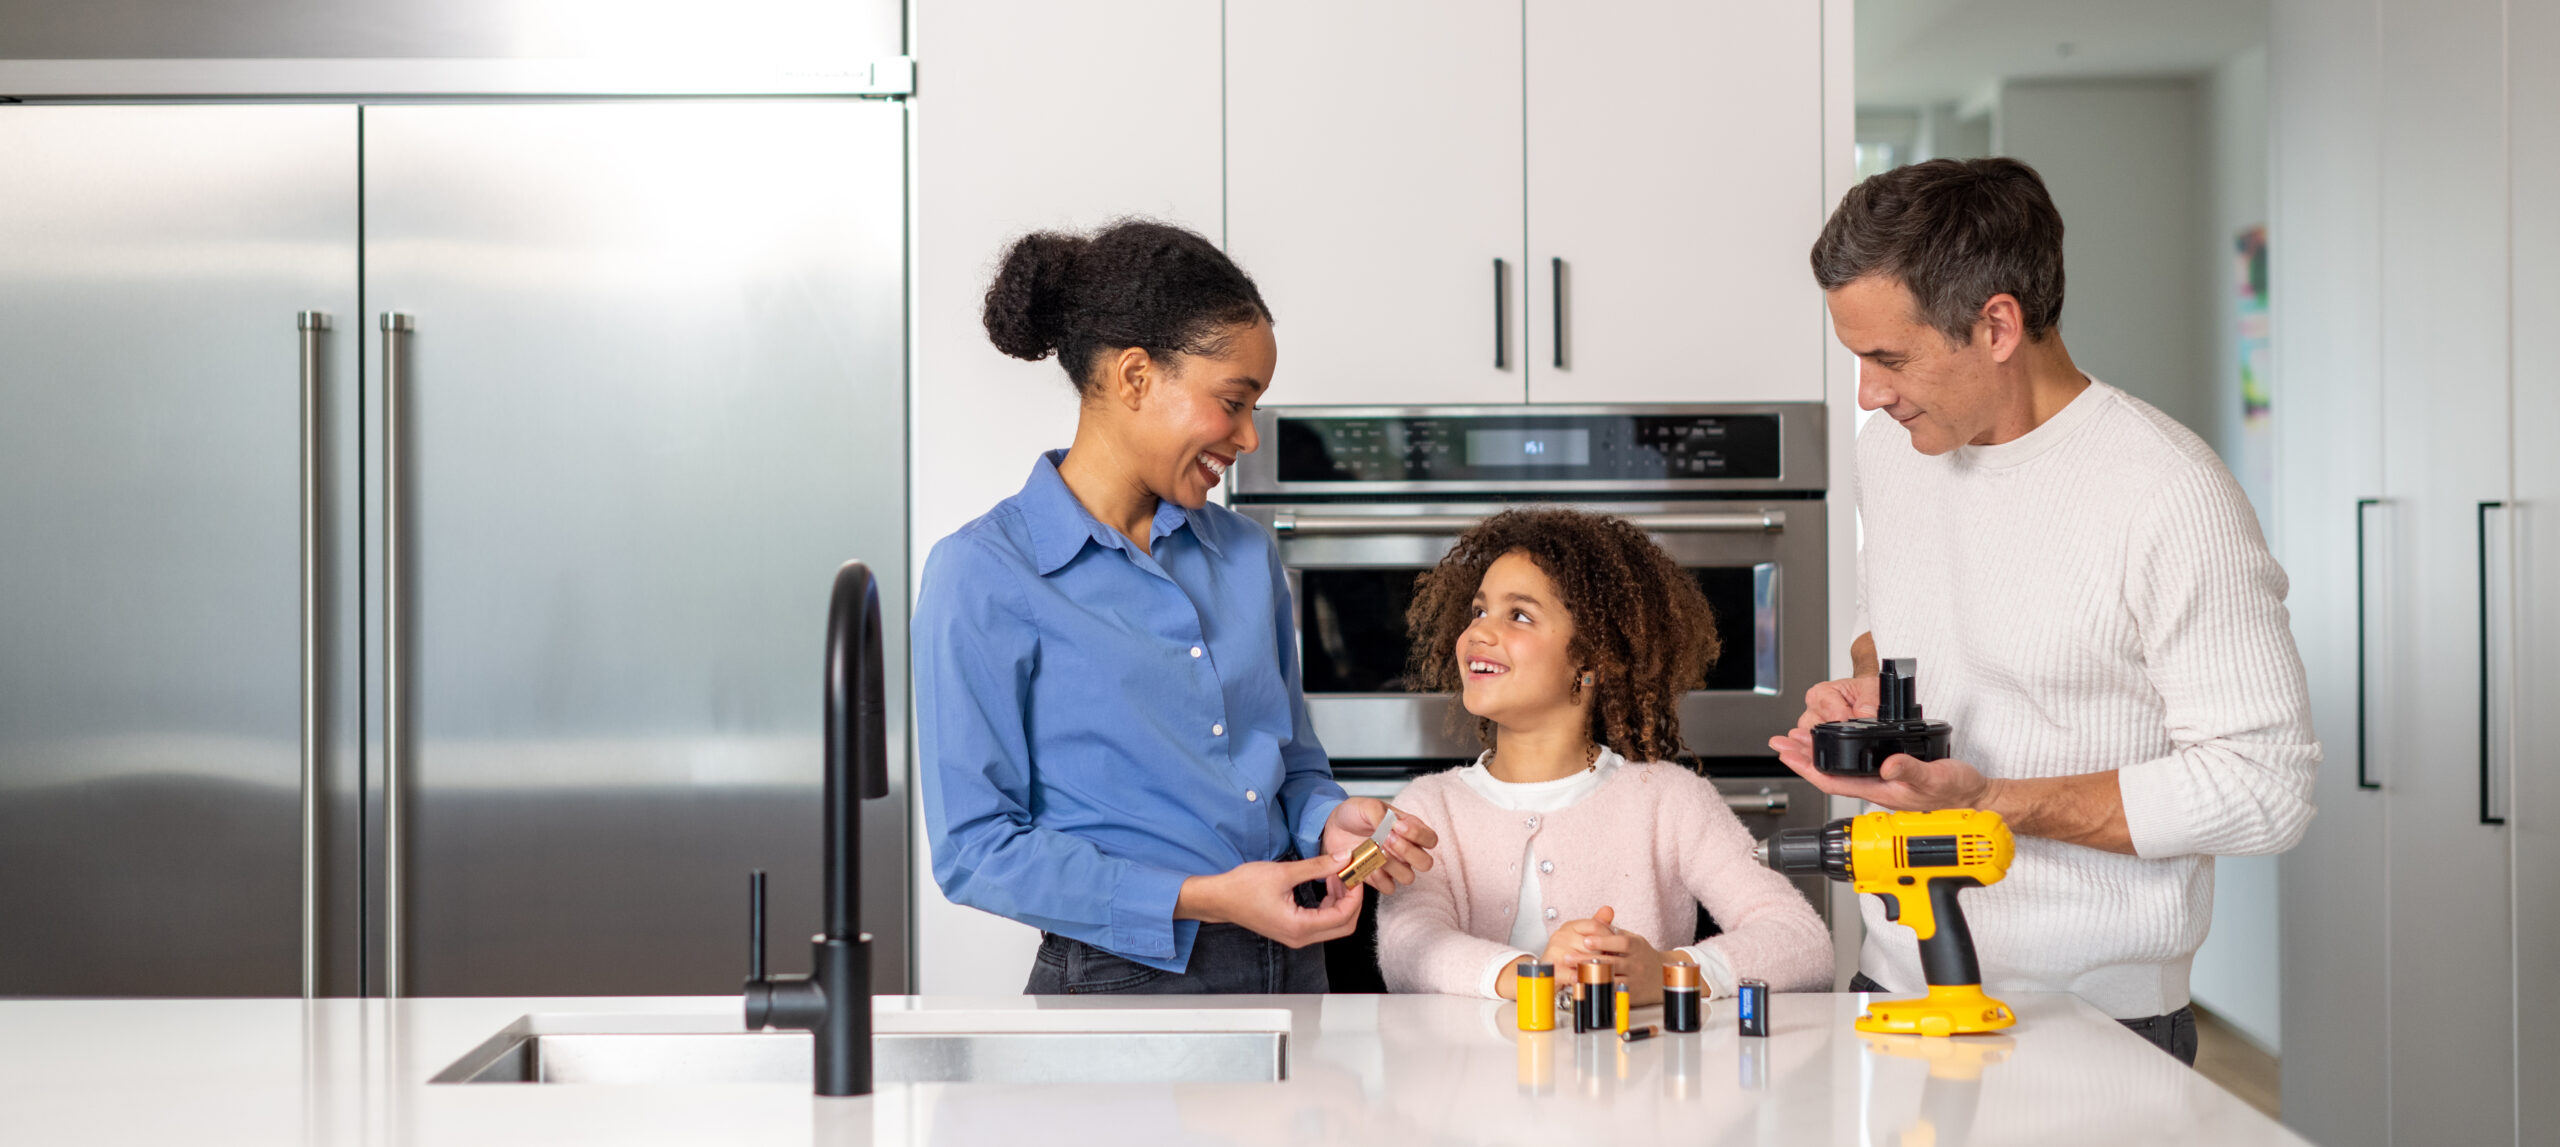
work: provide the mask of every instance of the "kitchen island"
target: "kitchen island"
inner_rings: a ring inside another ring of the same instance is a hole
[[[1432,996],[1223,997],[1208,1001],[1243,1017],[1235,1027],[1285,1029],[1285,1079],[1276,1082],[1061,1084],[883,1083],[870,1098],[816,1099],[804,1083],[431,1083],[505,1043],[504,1031],[735,1032],[735,998],[0,1001],[0,1125],[10,1143],[370,1144],[411,1146],[531,1144],[1143,1144],[1487,1143],[1956,1144],[2300,1144],[2303,1140],[2067,994],[2010,995],[2021,1022],[2005,1034],[1944,1039],[1865,1036],[1851,1029],[1859,995],[1776,995],[1767,1039],[1739,1038],[1731,999],[1711,1005],[1704,1032],[1623,1044],[1610,1034],[1519,1033],[1510,1003]],[[881,1033],[970,1030],[1051,1032],[1151,1026],[1136,1012],[1163,1011],[1165,1031],[1221,1025],[1198,998],[881,997],[874,1011]],[[1659,1009],[1639,1009],[1635,1023],[1655,1022]]]

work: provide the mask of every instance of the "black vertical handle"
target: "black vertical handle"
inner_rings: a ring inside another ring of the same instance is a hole
[[[2478,743],[2479,793],[2479,823],[2483,825],[2504,825],[2505,817],[2492,815],[2490,792],[2491,750],[2491,654],[2490,587],[2487,530],[2488,513],[2493,509],[2503,509],[2505,504],[2496,500],[2477,503],[2476,518],[2476,545],[2479,598],[2479,720]]]
[[[1552,283],[1551,300],[1553,335],[1553,366],[1559,370],[1566,367],[1564,282],[1565,278],[1565,263],[1559,256],[1551,260]]]
[[[750,981],[761,981],[767,979],[766,940],[766,872],[759,868],[750,871]]]
[[[1494,325],[1495,343],[1494,365],[1497,370],[1507,370],[1507,265],[1504,259],[1498,257],[1493,260],[1495,321]]]
[[[2367,770],[2368,757],[2367,598],[2365,510],[2380,503],[2379,499],[2366,498],[2357,500],[2355,529],[2356,691],[2356,783],[2359,790],[2379,790],[2381,786],[2370,779]]]

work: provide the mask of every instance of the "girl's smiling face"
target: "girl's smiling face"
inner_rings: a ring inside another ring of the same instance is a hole
[[[1572,653],[1576,625],[1553,582],[1525,550],[1514,549],[1491,562],[1480,581],[1473,601],[1474,619],[1460,634],[1455,651],[1461,676],[1463,705],[1471,713],[1510,730],[1537,727],[1561,718],[1585,724],[1589,692],[1573,689],[1580,670]]]

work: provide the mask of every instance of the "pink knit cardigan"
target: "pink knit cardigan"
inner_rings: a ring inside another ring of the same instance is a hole
[[[1434,867],[1380,905],[1378,931],[1380,965],[1389,991],[1477,995],[1487,966],[1514,948],[1508,943],[1522,880],[1521,865],[1529,840],[1553,870],[1540,876],[1543,901],[1557,912],[1545,930],[1611,906],[1618,929],[1637,932],[1662,951],[1694,943],[1695,905],[1703,903],[1724,931],[1703,943],[1721,952],[1738,977],[1766,979],[1774,990],[1828,990],[1833,977],[1831,940],[1811,907],[1786,879],[1752,860],[1752,839],[1709,781],[1673,763],[1626,763],[1598,789],[1570,808],[1545,814],[1503,809],[1482,798],[1452,770],[1418,778],[1392,802],[1439,830]]]

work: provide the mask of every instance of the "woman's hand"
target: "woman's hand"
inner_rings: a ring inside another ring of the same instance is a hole
[[[1389,858],[1365,883],[1383,895],[1393,893],[1400,885],[1411,884],[1419,872],[1429,870],[1434,863],[1427,850],[1438,845],[1436,833],[1430,826],[1400,809],[1389,838],[1382,846]],[[1390,807],[1377,798],[1349,797],[1338,805],[1327,820],[1321,846],[1335,858],[1333,871],[1338,871],[1361,842],[1368,840]]]
[[[1344,862],[1331,856],[1303,860],[1247,862],[1219,875],[1186,877],[1180,889],[1174,917],[1210,923],[1234,923],[1294,949],[1351,934],[1358,921],[1362,899],[1359,887],[1347,888],[1334,876]],[[1318,880],[1326,885],[1326,899],[1316,908],[1300,908],[1294,896],[1297,885]]]

